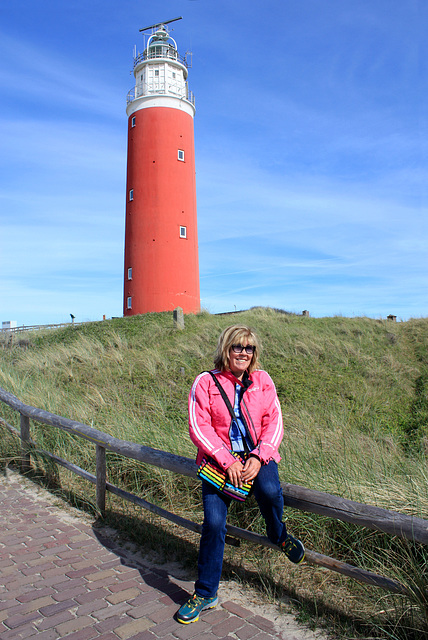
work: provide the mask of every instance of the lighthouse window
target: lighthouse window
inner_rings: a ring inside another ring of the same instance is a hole
[[[133,116],[131,122],[131,126],[134,127],[135,127],[136,121],[136,116]]]
[[[154,74],[155,76],[159,76],[159,70],[155,70]]]
[[[178,153],[178,160],[183,161],[184,161],[184,150],[180,150],[179,148]]]
[[[132,189],[130,189],[129,192],[129,201],[133,201],[134,194],[134,190]]]
[[[185,226],[180,226],[180,238],[182,238],[186,239],[187,237],[187,227]]]
[[[130,296],[128,297],[127,298],[127,309],[132,309],[132,297]]]
[[[128,280],[132,280],[132,268],[128,268]]]

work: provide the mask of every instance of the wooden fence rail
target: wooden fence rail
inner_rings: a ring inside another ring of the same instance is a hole
[[[20,414],[20,431],[0,418],[0,424],[21,439],[21,467],[24,472],[30,468],[31,451],[47,456],[52,460],[96,485],[96,503],[101,512],[105,511],[106,490],[160,516],[197,533],[201,533],[201,525],[171,513],[111,484],[107,481],[106,450],[185,476],[196,477],[196,465],[194,460],[113,437],[89,426],[24,404],[12,394],[0,388],[0,400]],[[319,514],[404,538],[428,545],[428,521],[423,519],[356,502],[325,493],[286,483],[281,483],[285,505],[301,510]],[[90,441],[95,444],[96,476],[51,453],[40,450],[30,437],[30,419],[46,425],[52,426]],[[409,594],[407,588],[396,581],[350,565],[307,549],[305,558],[308,562],[351,577],[359,581],[397,593]],[[277,548],[267,538],[233,526],[227,525],[228,537],[248,540],[272,548]]]

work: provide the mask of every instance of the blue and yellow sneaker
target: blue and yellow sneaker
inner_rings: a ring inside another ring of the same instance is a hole
[[[199,618],[199,614],[204,610],[214,608],[218,603],[218,597],[205,598],[194,593],[188,600],[188,601],[181,606],[176,615],[176,620],[183,624],[188,624],[197,621]]]
[[[303,545],[301,541],[295,538],[288,533],[287,536],[283,542],[279,545],[282,552],[287,556],[289,560],[295,564],[299,564],[303,561],[305,554],[305,550]]]

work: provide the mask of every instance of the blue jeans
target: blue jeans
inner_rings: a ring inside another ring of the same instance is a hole
[[[195,584],[195,592],[201,597],[214,597],[217,593],[222,569],[226,530],[226,518],[231,499],[219,493],[216,489],[206,482],[202,482],[202,491],[204,514],[198,561],[198,578]],[[271,542],[278,545],[285,539],[287,534],[286,527],[282,520],[284,502],[278,474],[278,468],[275,461],[271,461],[266,465],[262,466],[253,484],[253,492],[265,522],[267,535]]]

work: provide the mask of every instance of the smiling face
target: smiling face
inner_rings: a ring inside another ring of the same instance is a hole
[[[253,353],[247,353],[244,347],[241,353],[236,353],[237,348],[235,351],[232,346],[229,351],[228,362],[230,371],[235,375],[235,377],[241,380],[245,372],[250,365],[253,357]],[[246,340],[242,340],[239,346],[245,347],[250,343]]]
[[[261,351],[261,345],[259,339],[252,329],[244,325],[232,325],[223,330],[218,340],[214,361],[215,367],[222,371],[230,370],[236,376],[241,379],[246,369],[250,373],[259,367],[259,359]],[[246,353],[244,349],[242,353],[237,353],[233,351],[233,345],[240,345],[244,347],[251,345],[255,347],[254,353]]]

